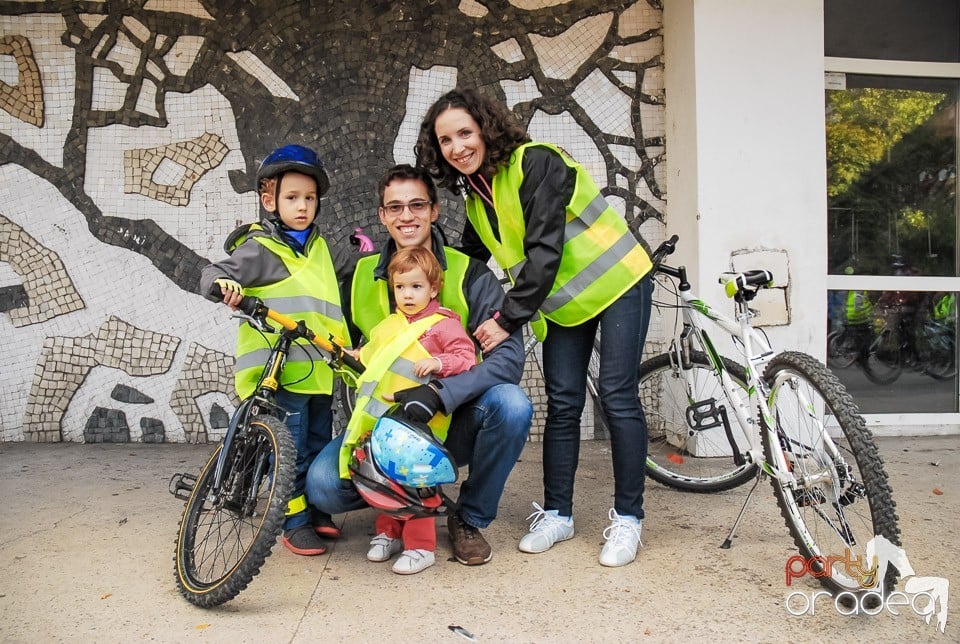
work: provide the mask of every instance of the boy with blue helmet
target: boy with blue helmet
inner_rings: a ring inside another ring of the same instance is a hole
[[[229,257],[206,267],[201,273],[200,292],[210,300],[223,302],[235,308],[245,296],[260,297],[269,307],[304,323],[319,334],[327,331],[342,338],[350,337],[342,314],[338,287],[330,251],[315,222],[320,198],[329,188],[329,179],[322,162],[312,149],[298,145],[287,145],[270,152],[256,172],[260,201],[267,214],[259,223],[244,225],[232,232],[224,245]],[[293,495],[289,501],[282,542],[292,552],[302,555],[322,555],[327,549],[320,536],[337,538],[340,532],[329,515],[309,512],[305,492],[306,472],[314,457],[332,439],[332,411],[333,371],[305,341],[297,341],[288,357],[276,402],[289,412],[287,422],[297,450],[296,475]],[[274,334],[262,334],[248,324],[239,326],[234,384],[241,399],[253,395],[263,374],[263,351],[276,342]]]

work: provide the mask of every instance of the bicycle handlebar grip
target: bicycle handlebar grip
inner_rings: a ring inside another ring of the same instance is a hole
[[[348,354],[343,351],[343,349],[338,347],[340,350],[340,354],[338,357],[345,365],[354,371],[359,374],[364,372],[365,368],[363,364]]]
[[[676,248],[676,244],[679,239],[678,235],[674,234],[669,239],[662,242],[654,252],[651,259],[654,266],[658,265],[665,257],[672,254]]]

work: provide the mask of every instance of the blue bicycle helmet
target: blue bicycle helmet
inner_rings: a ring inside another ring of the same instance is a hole
[[[426,425],[386,414],[378,420],[372,432],[355,447],[349,465],[352,480],[359,493],[369,505],[399,518],[429,517],[448,513],[454,505],[442,492],[440,485],[457,482],[458,472],[453,457],[435,437]]]
[[[261,163],[258,169],[256,178],[258,186],[262,180],[279,176],[290,171],[295,171],[313,177],[317,183],[317,191],[318,197],[322,196],[328,191],[330,183],[323,163],[311,148],[295,144],[289,144],[276,149],[269,154]]]

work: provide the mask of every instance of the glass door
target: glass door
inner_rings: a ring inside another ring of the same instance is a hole
[[[958,413],[957,338],[957,294],[960,289],[958,251],[957,149],[959,80],[948,78],[928,78],[828,72],[826,115],[828,198],[828,362],[866,414]]]

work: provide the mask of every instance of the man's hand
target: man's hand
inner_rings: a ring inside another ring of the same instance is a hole
[[[398,391],[391,398],[400,405],[399,413],[412,421],[427,423],[438,411],[443,412],[443,405],[438,393],[432,385],[426,384]],[[390,395],[385,397],[387,401],[391,399]]]

